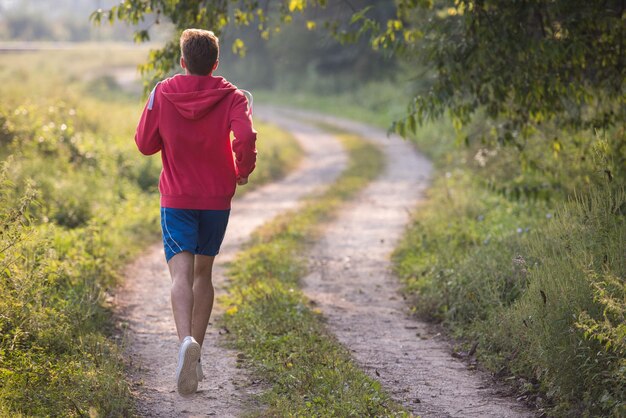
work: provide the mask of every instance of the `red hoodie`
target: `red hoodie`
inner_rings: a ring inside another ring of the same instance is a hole
[[[139,150],[147,156],[161,151],[163,168],[160,177],[159,187],[162,207],[187,209],[214,210],[230,209],[230,203],[235,191],[237,177],[246,178],[255,169],[256,155],[255,143],[257,134],[252,125],[251,114],[245,94],[222,77],[187,75],[177,75],[161,82],[154,89],[145,107],[136,131],[135,140]],[[230,134],[231,130],[235,137],[231,145]]]

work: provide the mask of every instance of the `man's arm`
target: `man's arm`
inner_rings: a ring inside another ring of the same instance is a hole
[[[254,169],[256,164],[256,149],[255,145],[257,132],[253,129],[251,109],[249,109],[247,100],[243,93],[237,90],[231,115],[230,127],[234,134],[234,138],[232,146],[235,154],[235,162],[237,174],[237,180],[238,184],[242,185],[247,183],[247,178]]]
[[[159,101],[155,100],[156,92],[158,85],[157,84],[151,93],[150,97],[144,109],[140,120],[136,130],[135,141],[140,152],[145,155],[151,155],[160,151],[162,147],[162,140],[159,133],[158,120],[160,105]]]

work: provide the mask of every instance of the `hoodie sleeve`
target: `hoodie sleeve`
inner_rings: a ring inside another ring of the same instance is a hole
[[[249,109],[247,99],[241,91],[236,91],[230,118],[230,128],[234,135],[234,139],[232,145],[235,156],[235,162],[238,177],[247,178],[254,169],[256,164],[256,150],[255,145],[257,132],[253,129],[251,108]]]
[[[148,101],[145,106],[140,120],[136,130],[135,141],[140,152],[145,155],[151,155],[160,151],[162,147],[162,140],[159,132],[158,119],[159,121],[160,100],[156,100],[158,84],[157,84],[151,93]]]

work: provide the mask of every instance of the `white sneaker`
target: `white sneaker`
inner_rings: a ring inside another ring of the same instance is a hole
[[[200,358],[197,363],[196,369],[196,373],[198,381],[199,382],[203,380],[204,380],[204,376],[202,368]]]
[[[187,336],[183,341],[180,348],[176,373],[177,389],[180,395],[185,396],[190,395],[196,392],[198,384],[198,376],[196,370],[197,364],[201,354],[201,347],[192,336]]]

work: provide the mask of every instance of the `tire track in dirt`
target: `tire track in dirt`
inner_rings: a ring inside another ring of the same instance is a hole
[[[499,394],[494,383],[487,374],[468,370],[464,363],[451,357],[451,351],[447,342],[432,335],[428,326],[409,317],[408,309],[399,292],[400,286],[391,269],[390,255],[410,220],[410,213],[422,198],[431,172],[431,164],[414,150],[410,144],[396,136],[388,137],[385,132],[370,126],[328,116],[314,115],[309,112],[289,112],[295,116],[320,121],[367,138],[380,146],[386,156],[387,167],[384,173],[357,196],[327,229],[323,237],[314,248],[311,274],[302,280],[305,294],[319,306],[328,321],[328,327],[351,352],[353,356],[369,375],[380,381],[393,397],[411,411],[423,417],[516,417],[533,416],[524,406]]]
[[[191,398],[182,398],[175,391],[174,379],[178,346],[170,302],[170,279],[163,253],[162,244],[154,245],[125,269],[124,285],[116,292],[116,303],[120,318],[129,325],[126,337],[132,372],[131,377],[137,401],[137,413],[142,416],[156,417],[207,416],[228,417],[237,416],[254,407],[250,402],[251,395],[258,390],[245,370],[237,368],[236,351],[224,348],[219,337],[219,330],[209,325],[202,355],[205,380],[199,384],[199,392]],[[241,246],[255,229],[285,211],[296,208],[301,198],[332,182],[346,166],[346,156],[342,147],[333,136],[307,124],[283,116],[276,109],[260,110],[256,115],[290,131],[301,144],[305,155],[299,167],[283,179],[252,191],[234,201],[226,237],[214,268],[214,284],[217,297],[225,292],[225,263],[231,261]],[[220,307],[216,304],[213,316],[221,315]],[[258,164],[263,164],[262,153]],[[264,141],[261,134],[258,141]]]

